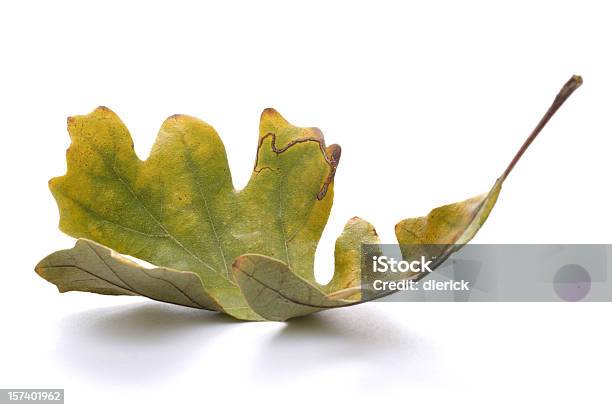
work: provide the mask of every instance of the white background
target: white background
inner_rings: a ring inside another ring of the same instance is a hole
[[[374,223],[386,242],[394,241],[393,226],[399,220],[488,190],[563,84],[574,73],[583,75],[585,82],[547,127],[508,179],[495,210],[475,240],[480,243],[608,243],[612,241],[609,192],[612,76],[610,11],[604,2],[400,2],[193,2],[4,2],[0,7],[0,62],[2,267],[0,290],[0,388],[65,388],[68,408],[148,405],[178,408],[398,408],[609,408],[609,370],[612,364],[609,304],[372,304],[324,313],[288,323],[238,323],[218,315],[129,298],[59,293],[32,271],[37,261],[53,250],[72,246],[73,240],[58,231],[58,212],[45,182],[65,172],[66,117],[106,105],[118,113],[130,129],[139,155],[144,159],[164,118],[176,112],[197,116],[215,126],[225,142],[236,185],[245,185],[254,159],[259,113],[270,105],[296,125],[321,127],[328,143],[342,144],[343,155],[336,181],[335,207],[318,252],[317,275],[323,281],[330,277],[333,243],[346,220],[356,214]]]

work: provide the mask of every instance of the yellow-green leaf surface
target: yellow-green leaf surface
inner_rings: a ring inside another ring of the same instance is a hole
[[[461,202],[450,204],[433,209],[428,215],[422,217],[405,219],[398,223],[395,228],[396,235],[404,260],[413,260],[422,255],[430,259],[435,259],[434,265],[438,266],[451,255],[472,239],[485,222],[493,208],[499,196],[503,182],[500,177],[488,193],[477,196]]]
[[[358,218],[351,219],[336,242],[334,275],[329,284],[317,284],[313,271],[315,250],[329,215],[333,198],[333,181],[340,157],[340,146],[327,146],[318,128],[302,128],[291,125],[275,110],[267,109],[262,113],[252,176],[246,187],[239,192],[234,188],[223,144],[214,129],[203,121],[184,115],[174,115],[163,123],[149,157],[144,162],[135,154],[131,137],[126,127],[111,110],[101,107],[87,115],[68,118],[68,129],[72,141],[67,153],[68,173],[49,182],[60,211],[60,228],[69,235],[82,239],[74,249],[57,252],[44,259],[37,267],[37,272],[63,290],[79,290],[108,294],[141,294],[158,300],[221,311],[243,320],[284,320],[323,309],[360,303],[366,301],[361,292],[361,245],[380,243],[372,224]],[[414,244],[441,244],[440,255],[446,257],[472,238],[487,218],[498,197],[503,181],[540,130],[581,81],[574,76],[564,87],[549,110],[489,193],[458,203],[434,209],[427,217],[402,220],[395,229],[402,250]],[[110,249],[118,253],[130,255],[160,266],[157,277],[147,284],[147,272],[111,254]],[[186,293],[185,286],[193,293],[194,282],[190,272],[196,274],[202,286],[195,303],[165,291],[171,283]],[[133,289],[118,286],[117,277],[110,283],[111,271],[118,272],[139,285]],[[154,292],[151,287],[164,286]]]
[[[242,308],[239,319],[260,319],[259,315],[249,309],[231,274],[231,264],[237,256],[247,253],[263,254],[285,262],[294,273],[314,283],[313,266],[315,249],[330,212],[333,195],[333,179],[340,156],[340,149],[337,145],[326,146],[318,128],[301,128],[293,126],[274,110],[268,109],[262,113],[254,170],[245,190],[236,191],[233,186],[224,147],[215,130],[203,121],[184,115],[173,115],[163,123],[149,158],[142,162],[135,154],[131,137],[126,127],[111,110],[101,107],[88,115],[72,117],[67,122],[72,142],[67,154],[68,169],[66,175],[49,181],[60,210],[60,229],[73,236],[90,239],[123,254],[128,254],[160,266],[198,273],[205,291],[228,314]]]

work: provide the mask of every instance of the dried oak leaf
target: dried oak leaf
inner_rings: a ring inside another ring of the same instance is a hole
[[[377,244],[379,240],[372,224],[355,217],[347,223],[335,246],[335,274],[326,286],[316,282],[313,271],[315,250],[332,207],[334,177],[340,158],[340,146],[327,146],[319,129],[294,127],[273,109],[265,109],[261,117],[255,164],[249,183],[241,192],[234,189],[223,143],[213,128],[201,120],[185,115],[173,115],[164,122],[148,159],[142,162],[135,153],[129,132],[117,115],[107,108],[100,107],[88,115],[68,118],[71,145],[67,152],[67,174],[51,180],[49,184],[60,210],[60,230],[78,239],[74,248],[53,253],[39,262],[35,269],[40,276],[55,284],[61,292],[81,291],[115,295],[140,295],[164,302],[223,312],[241,320],[284,320],[329,308],[346,306],[366,301],[360,281],[361,244]],[[426,217],[402,220],[395,228],[400,246],[419,244],[442,244],[437,253],[439,263],[470,240],[485,221],[496,201],[504,179],[530,143],[554,112],[582,81],[576,75],[566,84],[545,116],[502,176],[487,194],[435,209]],[[130,255],[158,266],[154,269],[146,269],[118,254]]]

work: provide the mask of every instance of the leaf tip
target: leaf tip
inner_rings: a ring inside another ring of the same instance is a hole
[[[354,216],[348,220],[345,226],[346,227],[348,227],[364,221],[363,219],[357,216]]]
[[[118,118],[118,117],[112,110],[105,106],[97,106],[93,111],[85,115],[67,116],[67,127],[69,135],[73,138],[73,134],[76,130],[76,126],[90,120],[102,118],[106,119],[115,117]]]
[[[378,238],[378,234],[374,226],[370,223],[362,218],[355,216],[347,221],[344,227],[342,235],[349,234],[353,234],[357,232],[361,235],[365,234],[371,237]]]
[[[170,116],[166,118],[162,124],[161,128],[164,129],[168,129],[178,125],[185,122],[184,121],[189,117],[187,115],[183,114],[177,114],[179,113],[171,115]]]
[[[276,132],[277,129],[290,126],[292,125],[274,108],[268,107],[263,110],[260,117],[260,138],[264,135],[270,132]]]
[[[331,162],[336,165],[337,165],[340,159],[342,151],[341,146],[337,144],[333,144],[327,147],[327,152],[330,157]]]
[[[277,115],[280,116],[280,113],[275,109],[271,107],[268,107],[264,109],[262,113],[262,117],[265,116],[273,116]]]
[[[314,137],[316,137],[322,140],[324,139],[324,137],[323,133],[320,128],[316,127],[309,127],[308,129],[310,130]]]
[[[404,221],[398,221],[394,226],[394,232],[396,236],[397,237],[402,230],[402,222]]]
[[[102,106],[98,106],[94,111],[95,112],[109,113],[113,113],[114,115],[114,112],[110,109],[108,107],[104,106],[100,105]]]
[[[40,277],[45,280],[57,286],[58,290],[62,293],[62,290],[57,284],[52,281],[48,275],[49,271],[48,268],[52,266],[48,264],[48,260],[49,256],[48,256],[43,259],[37,263],[37,264],[34,268],[35,273]]]
[[[176,121],[182,119],[186,117],[186,115],[177,113],[170,116],[166,119],[166,121],[170,121],[172,120]]]
[[[261,115],[260,118],[260,122],[271,121],[279,121],[282,123],[288,123],[288,122],[276,109],[269,107],[263,110]]]
[[[34,267],[34,271],[40,276],[44,278],[44,271],[43,260],[42,260]]]

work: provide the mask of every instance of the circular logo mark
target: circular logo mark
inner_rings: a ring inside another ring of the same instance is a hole
[[[578,301],[584,298],[589,292],[591,288],[591,278],[587,270],[582,266],[574,264],[567,264],[560,268],[556,273],[554,279],[554,287],[555,291],[559,297],[567,301]]]

